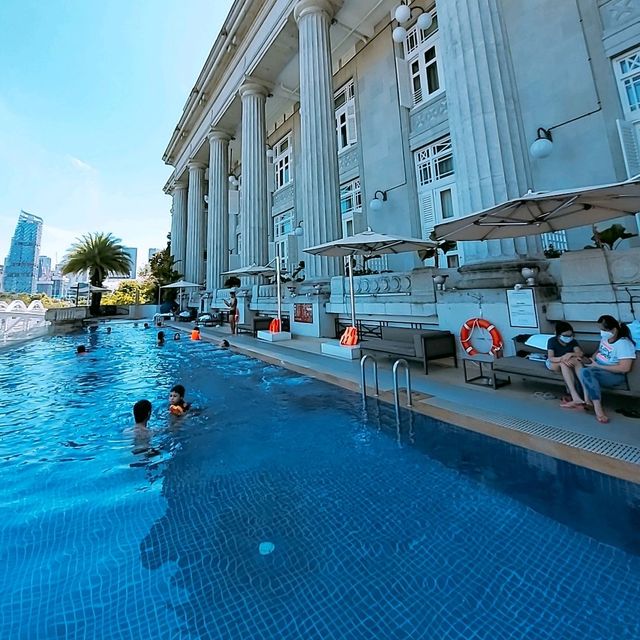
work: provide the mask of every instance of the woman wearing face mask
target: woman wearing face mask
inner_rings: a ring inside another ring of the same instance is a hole
[[[553,371],[560,371],[571,395],[571,401],[562,402],[561,406],[568,408],[576,408],[582,405],[583,401],[576,387],[576,374],[582,367],[582,360],[584,353],[575,339],[573,328],[568,322],[560,321],[555,324],[555,337],[549,339],[547,346],[547,357],[546,364],[547,368]]]
[[[603,411],[601,399],[601,386],[608,387],[615,387],[625,382],[625,374],[631,370],[636,357],[635,344],[631,338],[628,327],[609,315],[604,315],[597,320],[600,327],[601,340],[597,351],[593,356],[578,373],[584,389],[586,402],[592,401],[597,420],[601,423],[608,423],[609,419]]]

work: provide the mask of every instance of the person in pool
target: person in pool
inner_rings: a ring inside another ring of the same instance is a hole
[[[181,338],[180,334],[181,333],[178,332],[174,333],[173,340],[176,341],[180,340]]]
[[[77,355],[81,355],[87,353],[87,350],[85,345],[83,344],[77,346],[76,351]]]
[[[158,346],[161,346],[165,344],[165,335],[164,331],[159,331],[157,334],[157,342]]]
[[[575,339],[573,327],[565,321],[557,321],[555,327],[555,337],[549,339],[547,346],[547,359],[545,363],[548,370],[561,372],[564,380],[571,395],[571,400],[560,404],[564,407],[570,407],[580,405],[583,401],[576,387],[577,373],[582,367],[582,360],[584,353]]]
[[[150,443],[153,434],[148,426],[148,421],[150,420],[152,412],[152,405],[149,400],[143,399],[135,403],[133,407],[133,414],[135,422],[133,431],[134,439],[134,445],[133,454],[136,455],[144,453],[148,457],[154,456],[160,453],[158,450],[151,448]]]
[[[169,394],[169,412],[177,416],[181,416],[190,408],[190,404],[185,402],[184,398],[185,394],[185,387],[179,383],[172,388]]]
[[[222,339],[219,344],[220,348],[225,349],[229,348],[230,344],[227,339]]]

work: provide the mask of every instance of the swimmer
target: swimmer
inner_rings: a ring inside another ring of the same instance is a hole
[[[145,322],[143,326],[144,329],[148,329],[150,327],[149,323]]]
[[[185,387],[179,383],[172,388],[169,394],[169,412],[177,416],[183,415],[190,407],[190,404],[186,403],[184,399],[185,391]]]
[[[147,424],[151,416],[152,410],[152,405],[150,401],[144,399],[135,403],[133,407],[133,413],[135,421],[134,428],[147,428]]]
[[[112,330],[111,326],[106,328],[106,333],[109,334],[111,334]]]
[[[165,341],[165,335],[164,331],[159,331],[157,335],[157,342],[158,346],[164,345]]]
[[[76,349],[76,353],[79,355],[87,353],[87,350],[85,345],[81,344],[82,345],[78,345]]]
[[[133,407],[133,413],[135,422],[134,429],[134,445],[133,454],[136,455],[145,453],[146,457],[150,457],[158,455],[159,451],[150,447],[150,443],[153,433],[148,427],[148,421],[150,420],[152,412],[152,405],[150,401],[144,399],[135,403]]]
[[[178,332],[174,333],[173,340],[176,341],[180,340],[181,338],[180,334],[181,333]]]
[[[220,348],[226,349],[229,348],[230,344],[229,344],[228,340],[224,339],[219,343]]]
[[[201,339],[200,330],[199,326],[197,324],[193,329],[191,333],[191,340],[193,340],[197,341]]]

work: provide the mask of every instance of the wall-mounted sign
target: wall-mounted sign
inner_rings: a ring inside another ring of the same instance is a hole
[[[313,324],[313,305],[309,303],[295,303],[294,306],[294,321],[300,323],[306,323]]]
[[[510,324],[512,327],[533,328],[538,328],[538,320],[533,289],[523,289],[517,290],[507,290],[507,300]]]

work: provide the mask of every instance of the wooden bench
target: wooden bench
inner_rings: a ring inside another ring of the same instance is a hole
[[[499,377],[512,376],[527,379],[538,380],[553,384],[565,385],[564,381],[560,372],[551,371],[546,366],[544,361],[531,360],[525,356],[533,353],[546,355],[546,350],[538,349],[525,344],[528,334],[514,337],[515,348],[518,355],[496,359],[493,364],[493,376],[495,385],[496,373]],[[613,388],[603,388],[603,392],[609,394],[632,397],[640,397],[640,368],[635,362],[632,370],[625,376],[626,384]],[[578,337],[577,340],[585,354],[592,355],[597,349],[599,342],[592,339],[583,339]]]

